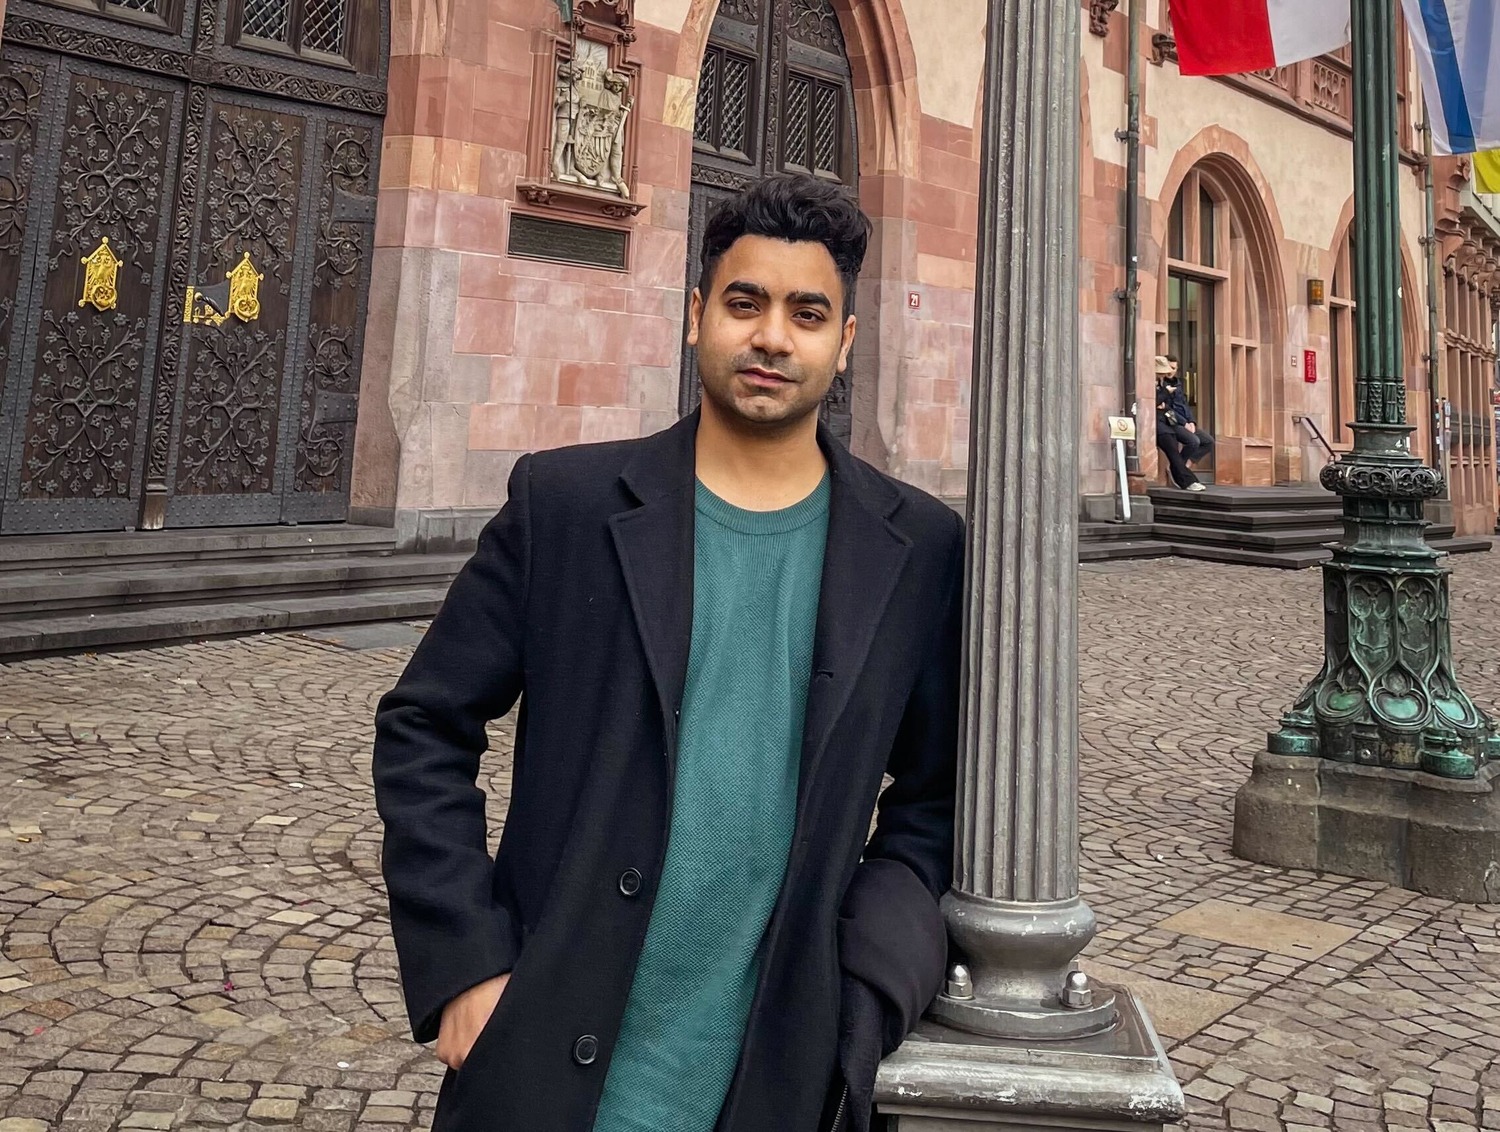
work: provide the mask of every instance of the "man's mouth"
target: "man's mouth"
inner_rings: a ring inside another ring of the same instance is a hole
[[[778,372],[758,367],[751,367],[740,371],[743,376],[758,384],[773,385],[787,384],[789,379]]]

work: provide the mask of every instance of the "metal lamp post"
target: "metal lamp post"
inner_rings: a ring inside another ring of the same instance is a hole
[[[1449,572],[1425,539],[1424,501],[1442,493],[1442,476],[1411,454],[1403,365],[1401,302],[1399,177],[1394,4],[1358,3],[1353,6],[1355,154],[1355,318],[1359,359],[1353,453],[1322,470],[1322,484],[1343,497],[1345,537],[1324,569],[1326,662],[1268,740],[1271,753],[1427,772],[1451,778],[1472,778],[1487,759],[1500,753],[1490,722],[1460,687],[1452,665],[1449,618]]]
[[[1079,352],[1078,194],[1080,7],[1076,0],[989,0],[983,123],[970,465],[966,643],[956,882],[943,904],[950,935],[962,956],[923,1030],[884,1064],[876,1096],[901,1132],[953,1128],[956,1116],[985,1125],[1033,1128],[1061,1119],[1078,1129],[1157,1126],[1181,1116],[1182,1096],[1150,1025],[1131,996],[1089,984],[1075,961],[1094,933],[1094,916],[1078,895],[1077,569]]]
[[[1236,799],[1234,852],[1257,862],[1364,877],[1451,899],[1480,902],[1500,899],[1500,741],[1490,720],[1461,688],[1451,658],[1448,569],[1425,539],[1424,503],[1443,492],[1443,475],[1411,454],[1403,368],[1399,243],[1399,191],[1394,3],[1354,3],[1355,292],[1358,365],[1354,451],[1322,470],[1321,483],[1343,497],[1344,538],[1324,568],[1324,664],[1280,722]]]

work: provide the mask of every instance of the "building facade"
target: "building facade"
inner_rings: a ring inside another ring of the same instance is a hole
[[[93,0],[10,0],[0,52],[0,351],[0,533],[352,520],[395,526],[405,547],[463,545],[504,499],[509,469],[526,450],[650,433],[692,407],[695,375],[683,349],[684,317],[704,218],[717,200],[765,172],[795,168],[847,185],[874,220],[875,234],[855,305],[861,328],[849,374],[824,406],[827,422],[860,456],[951,501],[965,493],[985,5],[983,0],[578,0],[569,26],[549,0]],[[1164,0],[1142,3],[1139,226],[1127,234],[1127,0],[1085,0],[1082,164],[1082,512],[1111,515],[1116,488],[1106,420],[1138,403],[1142,433],[1133,490],[1163,481],[1151,438],[1152,356],[1179,353],[1200,416],[1220,438],[1212,477],[1244,485],[1314,481],[1328,451],[1347,447],[1355,368],[1349,237],[1352,203],[1349,61],[1333,57],[1262,75],[1210,80],[1178,75]],[[1402,132],[1407,381],[1418,450],[1448,462],[1460,529],[1489,531],[1495,519],[1495,214],[1453,158],[1435,170],[1436,242],[1428,244],[1419,98],[1405,96]],[[1138,318],[1125,326],[1126,254],[1139,252]],[[1438,299],[1438,368],[1431,366],[1429,292]]]

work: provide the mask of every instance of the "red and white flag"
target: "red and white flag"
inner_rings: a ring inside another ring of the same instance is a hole
[[[1170,8],[1181,73],[1185,75],[1211,75],[1241,73],[1282,66],[1337,50],[1351,41],[1350,0],[1170,0]]]

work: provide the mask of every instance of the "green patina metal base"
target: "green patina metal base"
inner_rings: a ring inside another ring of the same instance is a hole
[[[1401,331],[1400,206],[1400,150],[1397,142],[1396,5],[1356,4],[1350,9],[1354,66],[1355,274],[1358,371],[1353,453],[1322,470],[1322,485],[1343,497],[1345,537],[1324,571],[1325,663],[1268,739],[1271,755],[1307,756],[1454,778],[1473,778],[1488,760],[1500,758],[1500,740],[1491,721],[1460,688],[1452,663],[1449,612],[1449,573],[1425,539],[1424,502],[1442,492],[1441,474],[1411,456]]]
[[[1500,757],[1500,733],[1460,686],[1452,664],[1449,613],[1449,571],[1424,538],[1423,502],[1442,491],[1440,475],[1408,454],[1408,424],[1356,425],[1356,447],[1350,458],[1323,469],[1322,484],[1344,497],[1345,538],[1324,570],[1325,663],[1267,740],[1271,754],[1317,756],[1343,762],[1426,772],[1449,778],[1472,778],[1487,760]]]

